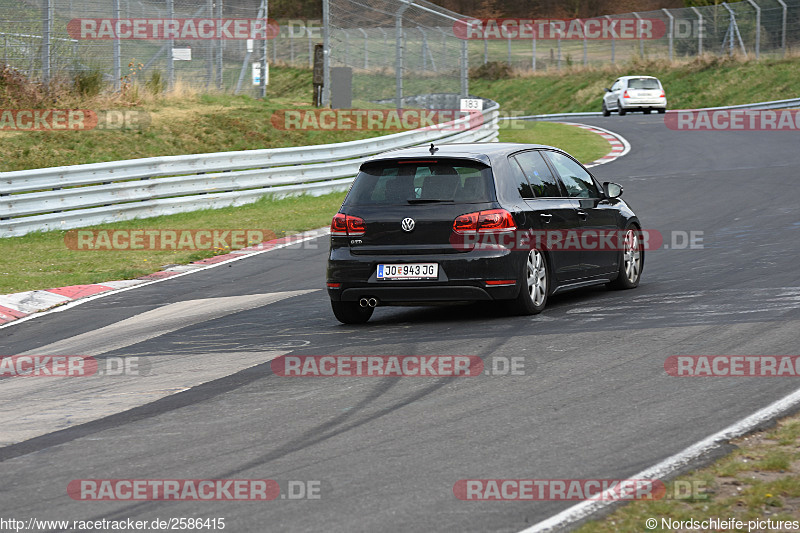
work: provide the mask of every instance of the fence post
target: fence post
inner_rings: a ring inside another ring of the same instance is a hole
[[[787,20],[787,6],[784,0],[777,0],[782,7],[782,37],[781,42],[782,50],[782,54],[785,58],[786,52],[786,42]]]
[[[484,43],[484,64],[487,64],[488,60],[488,44],[484,31],[483,45]]]
[[[170,38],[168,41],[167,60],[167,79],[168,89],[172,90],[174,86],[174,64],[173,59],[174,39]],[[167,20],[174,20],[174,4],[173,0],[166,0],[167,12]]]
[[[409,0],[403,0],[402,4],[399,8],[395,15],[396,47],[395,61],[396,83],[395,103],[398,110],[402,108],[403,90],[403,72],[404,34],[402,22],[403,13],[410,5]]]
[[[468,53],[467,41],[465,40],[461,40],[461,97],[466,99],[469,95]]]
[[[266,97],[267,74],[268,56],[268,25],[264,32],[264,37],[262,45],[261,70],[260,77],[259,92],[262,99]],[[268,0],[263,0],[263,17],[266,25],[268,19]]]
[[[217,47],[216,52],[216,84],[218,90],[222,90],[223,82],[223,41],[221,37],[221,30],[223,14],[223,0],[215,0],[216,4],[216,18],[218,22],[217,31],[217,38],[216,43]]]
[[[588,62],[588,58],[587,41],[585,25],[585,20],[582,20],[583,26],[583,67],[587,66]]]
[[[760,59],[760,42],[761,20],[761,9],[758,5],[754,0],[747,0],[754,8],[756,11],[756,22],[755,45],[755,51],[756,59]]]
[[[42,32],[43,36],[42,41],[41,57],[42,67],[42,81],[44,85],[48,85],[50,80],[50,75],[51,35],[53,19],[53,8],[51,0],[45,0],[43,6],[43,18],[42,23],[43,28]]]
[[[611,38],[611,63],[614,64],[615,62],[615,39],[613,36],[613,32],[611,32],[612,37]],[[611,21],[611,17],[609,15],[605,15],[605,18],[610,21]]]
[[[641,17],[636,11],[631,13],[636,17],[637,21],[637,25],[636,32],[639,38],[640,52],[640,58],[644,59],[644,54],[643,35],[642,28]]]
[[[344,29],[340,30],[344,33],[345,39],[344,52],[344,56],[345,60],[344,63],[349,66],[350,64],[349,54],[350,44],[349,34],[347,30]]]
[[[661,10],[666,14],[669,19],[668,41],[669,59],[671,62],[673,59],[673,49],[674,27],[674,18],[668,9],[664,8]]]
[[[417,29],[420,33],[422,37],[422,44],[421,48],[422,56],[422,67],[423,71],[427,71],[428,48],[427,35],[421,26],[417,26]],[[433,66],[434,71],[436,66]]]
[[[377,28],[382,32],[383,36],[383,42],[384,50],[388,50],[387,36],[387,32],[382,28]],[[383,54],[379,54],[379,57],[383,55],[386,59],[387,58],[384,62],[384,65],[388,65],[388,58],[389,56],[384,52]]]
[[[364,38],[364,70],[368,69],[368,54],[369,50],[368,45],[368,35],[366,31],[362,28],[359,28],[359,30],[362,34]]]
[[[330,104],[330,64],[329,60],[330,56],[330,23],[329,0],[322,0],[323,16],[323,79],[322,102],[323,107],[328,107]]]
[[[532,38],[532,71],[536,72],[536,53],[537,41],[535,31]]]
[[[701,56],[703,53],[703,41],[704,21],[703,16],[699,10],[695,7],[690,7],[694,11],[698,18],[698,56]]]

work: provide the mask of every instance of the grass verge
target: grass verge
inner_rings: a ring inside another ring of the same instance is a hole
[[[780,420],[772,430],[758,431],[730,442],[737,448],[724,458],[707,467],[693,471],[668,483],[666,494],[676,494],[675,485],[683,488],[676,492],[681,495],[661,500],[632,502],[618,509],[603,519],[586,523],[576,531],[582,533],[661,531],[690,531],[690,528],[671,527],[661,519],[683,522],[694,520],[701,522],[714,518],[725,520],[735,519],[744,522],[744,527],[708,528],[702,531],[748,531],[747,523],[752,520],[800,521],[800,414]],[[799,528],[772,528],[761,525],[750,530],[755,531],[795,531]],[[647,528],[646,519],[656,519],[657,527]]]
[[[491,98],[499,102],[504,113],[521,114],[538,114],[568,112],[600,111],[605,87],[609,87],[617,77],[625,75],[652,75],[658,77],[664,86],[669,109],[712,107],[800,97],[800,57],[766,58],[760,61],[716,56],[705,56],[690,61],[642,60],[599,68],[572,67],[557,71],[550,70],[540,73],[519,73],[510,78],[497,80],[473,79],[470,83],[470,93]]]

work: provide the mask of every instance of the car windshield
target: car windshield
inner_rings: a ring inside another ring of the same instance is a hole
[[[421,161],[381,161],[363,165],[345,201],[345,205],[405,205],[419,203],[480,203],[492,200],[493,190],[491,168],[476,161],[449,159],[437,159]]]
[[[633,79],[630,79],[628,83],[628,89],[634,89],[656,90],[660,89],[660,86],[658,80],[653,78],[637,78]]]

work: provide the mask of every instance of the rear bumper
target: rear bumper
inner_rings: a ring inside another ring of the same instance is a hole
[[[502,300],[516,298],[519,288],[519,283],[498,286],[487,285],[486,281],[505,280],[517,280],[522,269],[525,254],[504,249],[486,250],[431,256],[427,255],[377,256],[354,255],[349,252],[349,248],[343,247],[331,250],[327,270],[327,282],[338,284],[337,288],[328,287],[328,294],[333,301],[357,301],[364,297],[377,299],[380,305],[392,305],[429,304],[468,301]],[[439,264],[439,276],[437,280],[394,281],[376,279],[376,272],[378,263],[430,263]]]
[[[631,99],[627,101],[622,100],[621,104],[622,108],[626,110],[662,109],[666,109],[667,103],[665,97],[660,99],[644,100],[639,100]]]

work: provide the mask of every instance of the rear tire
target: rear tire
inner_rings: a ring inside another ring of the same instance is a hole
[[[626,112],[626,111],[622,106],[620,102],[618,100],[618,112],[619,116],[625,116]]]
[[[643,110],[644,114],[651,114],[651,110],[650,109],[647,109]]]
[[[331,304],[334,315],[339,321],[345,324],[362,324],[367,322],[373,314],[374,307],[361,307],[357,302],[335,301],[331,300]]]
[[[606,105],[605,102],[603,102],[602,107],[602,116],[607,117],[611,114]]]
[[[634,226],[629,226],[625,231],[622,255],[620,262],[618,276],[615,280],[607,284],[610,289],[619,290],[625,290],[634,288],[638,286],[641,276],[644,258],[643,243],[640,236],[640,229]]]
[[[658,108],[658,113],[660,114],[664,114],[666,111],[666,109],[664,108],[660,108],[659,110]]]
[[[549,269],[545,255],[539,250],[532,249],[528,253],[519,279],[521,287],[513,306],[515,312],[520,315],[532,315],[541,313],[545,307],[550,290],[549,277]]]

